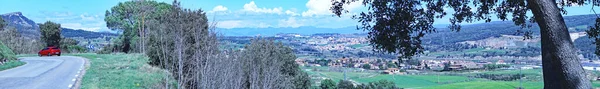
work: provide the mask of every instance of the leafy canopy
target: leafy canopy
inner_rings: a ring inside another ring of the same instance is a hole
[[[4,18],[0,18],[0,30],[1,30],[6,26],[6,22],[2,19]]]
[[[449,22],[452,23],[447,27],[455,32],[461,29],[461,23],[470,23],[476,21],[481,21],[490,22],[493,15],[501,20],[512,20],[515,24],[524,28],[530,27],[534,22],[534,17],[527,16],[528,13],[531,13],[526,0],[332,0],[332,7],[329,9],[338,17],[345,13],[350,13],[342,6],[355,2],[359,2],[366,6],[367,10],[353,16],[360,24],[357,29],[369,31],[369,39],[377,51],[391,53],[399,53],[401,58],[409,58],[423,52],[423,48],[421,38],[427,33],[435,32],[436,28],[433,25],[435,19],[440,19],[450,14]],[[568,13],[562,8],[566,6],[592,4],[596,6],[600,5],[598,0],[556,0],[563,14]],[[519,33],[523,33],[526,37],[530,37],[532,31],[516,31]]]
[[[39,24],[41,35],[41,40],[46,43],[47,47],[48,46],[60,47],[61,35],[61,26],[60,24],[49,21],[46,22],[42,24]]]

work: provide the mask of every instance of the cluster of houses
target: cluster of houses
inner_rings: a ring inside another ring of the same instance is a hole
[[[357,59],[342,57],[344,58],[339,59],[335,59],[330,61],[326,66],[332,67],[345,67],[360,68],[364,68],[361,66],[365,65],[369,65],[371,67],[367,69],[374,70],[381,70],[380,66],[384,66],[387,70],[387,64],[391,62],[392,63],[397,64],[399,63],[398,60],[385,60],[381,59],[378,61],[374,59],[362,58],[357,58]],[[309,62],[307,62],[307,60],[300,59],[296,59],[296,63],[302,66],[325,66],[325,65],[318,64]]]
[[[482,69],[484,64],[491,64],[491,62],[475,62],[471,61],[453,60],[421,60],[420,65],[411,65],[411,67],[410,68],[418,70],[422,70],[427,69],[436,71],[447,70],[467,70]],[[500,63],[503,63],[501,60]],[[446,67],[447,66],[449,67]]]
[[[418,65],[406,65],[397,61],[399,60],[379,60],[358,58],[359,59],[346,58],[344,57],[340,59],[331,60],[326,66],[333,67],[342,67],[361,68],[371,70],[383,70],[383,73],[388,74],[405,74],[404,70],[421,70],[444,71],[449,71],[472,70],[476,70],[485,69],[484,65],[491,64],[509,64],[503,60],[493,61],[483,61],[477,62],[465,60],[420,60]],[[295,61],[302,66],[324,66],[319,64],[312,64],[300,59]],[[397,64],[397,67],[392,67],[386,66],[390,63]],[[364,68],[363,65],[370,65],[370,68]],[[534,68],[531,66],[521,66],[528,68]]]

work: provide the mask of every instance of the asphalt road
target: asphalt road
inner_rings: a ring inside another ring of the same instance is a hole
[[[81,71],[84,67],[85,60],[81,57],[65,56],[55,56],[51,57],[24,57],[20,60],[27,63],[27,64],[14,68],[2,71],[0,71],[0,89],[69,89],[73,87],[75,82],[78,81],[79,74],[81,76]]]

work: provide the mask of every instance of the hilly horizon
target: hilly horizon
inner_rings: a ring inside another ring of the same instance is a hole
[[[274,36],[278,34],[285,33],[292,33],[304,35],[309,35],[323,33],[336,33],[343,34],[366,33],[365,31],[359,30],[352,26],[339,28],[322,28],[311,26],[301,26],[299,27],[281,27],[277,28],[273,27],[261,28],[248,28],[250,27],[242,28],[217,28],[216,31],[224,36]],[[490,37],[496,37],[502,35],[519,35],[516,31],[522,29],[518,26],[514,25],[512,21],[491,21],[493,22],[463,25],[463,29],[458,32],[453,32],[446,28],[447,24],[435,24],[434,26],[438,28],[436,32],[426,35],[425,40],[433,38],[438,38],[442,36],[456,36],[462,34],[470,34],[483,36]],[[29,19],[20,12],[13,12],[0,15],[2,18],[6,19],[9,23],[8,25],[15,28],[25,36],[28,37],[39,37],[39,26],[38,28],[37,23]],[[591,14],[589,15],[584,15],[564,16],[565,20],[570,32],[581,32],[587,29],[587,26],[593,25],[593,21],[596,16]],[[99,37],[103,35],[110,36],[116,36],[121,33],[109,32],[99,32],[89,31],[81,29],[76,29],[64,28],[65,32],[67,32],[64,37],[81,37],[85,35],[79,35],[74,33],[80,33],[90,35],[94,36],[83,38],[95,38]],[[539,29],[535,23],[533,23],[531,28],[526,29],[523,31],[532,31],[534,35],[539,33]],[[499,33],[501,34],[485,35],[491,33]],[[469,39],[472,40],[480,40],[478,39]],[[457,41],[449,41],[452,42],[459,42]],[[473,34],[478,33],[480,34]]]
[[[7,24],[8,22],[8,27],[13,27],[25,37],[30,38],[36,39],[40,36],[38,23],[37,23],[23,15],[21,12],[13,12],[11,13],[1,14],[0,17],[1,17],[6,20]],[[119,35],[115,33],[105,32],[99,32],[89,31],[81,29],[74,29],[61,27],[63,35],[63,36],[68,38],[75,37],[81,37],[86,39],[93,38],[100,38],[106,36],[117,36]]]
[[[290,0],[286,1],[242,0],[213,1],[205,0],[2,0],[0,15],[0,89],[160,89],[372,89],[542,89],[546,88],[573,89],[600,89],[600,15],[593,10],[600,5],[594,0],[394,0]]]

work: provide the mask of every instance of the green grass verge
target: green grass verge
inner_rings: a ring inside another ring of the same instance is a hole
[[[0,71],[9,69],[13,68],[26,64],[26,63],[21,61],[15,60],[11,60],[2,65],[0,65]]]
[[[16,57],[38,57],[38,54],[17,54]]]
[[[0,60],[4,59],[11,60],[16,60],[17,57],[16,56],[14,52],[9,48],[1,42],[0,43]]]
[[[83,54],[69,54],[67,55],[80,56],[89,59],[90,66],[86,68],[86,72],[82,79],[81,88],[84,89],[137,89],[148,88],[153,89],[160,88],[164,88],[164,80],[169,78],[169,81],[174,81],[169,75],[169,74],[162,69],[148,65],[148,58],[143,55],[139,54],[100,54],[87,53]]]

